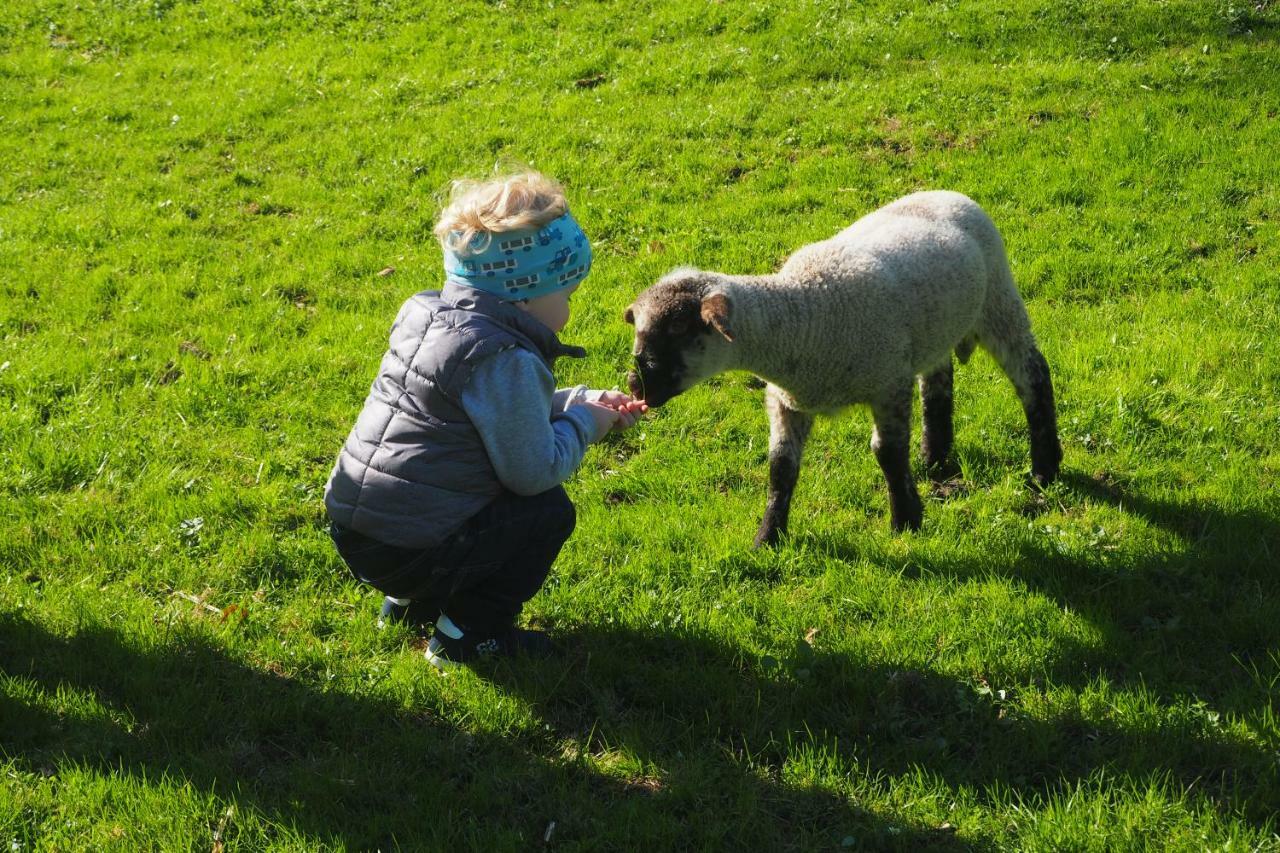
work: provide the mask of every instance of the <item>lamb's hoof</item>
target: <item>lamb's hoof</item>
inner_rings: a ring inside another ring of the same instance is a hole
[[[908,530],[914,532],[919,530],[922,525],[922,513],[911,516],[892,519],[891,525],[894,533],[900,533]]]
[[[782,532],[776,528],[761,528],[755,537],[753,542],[752,549],[757,550],[776,547],[780,541]]]
[[[1057,477],[1058,473],[1057,469],[1050,472],[1032,472],[1027,478],[1027,482],[1031,489],[1036,492],[1043,492]]]
[[[1031,458],[1031,479],[1036,487],[1042,489],[1054,481],[1059,476],[1063,455],[1062,451],[1055,438],[1050,446],[1046,447],[1042,446],[1042,442],[1033,443]]]

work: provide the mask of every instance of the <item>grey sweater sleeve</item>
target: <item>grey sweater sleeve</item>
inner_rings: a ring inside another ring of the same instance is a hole
[[[578,385],[567,388],[555,390],[552,400],[551,411],[553,415],[561,413],[572,406],[585,402],[599,402],[604,391],[598,390],[592,390],[583,385]]]
[[[567,479],[579,466],[595,429],[593,417],[585,409],[571,407],[561,412],[553,412],[554,377],[537,356],[522,349],[513,348],[488,358],[476,368],[462,393],[461,405],[479,433],[498,478],[506,488],[519,495],[534,495],[552,488]]]

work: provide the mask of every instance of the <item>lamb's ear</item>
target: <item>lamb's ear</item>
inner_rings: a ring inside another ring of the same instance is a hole
[[[625,309],[623,317],[625,323],[632,325],[635,325],[635,317],[633,308],[629,306]]]
[[[731,343],[734,339],[730,318],[730,302],[724,293],[716,292],[704,297],[701,303],[701,316],[702,320],[713,327]]]

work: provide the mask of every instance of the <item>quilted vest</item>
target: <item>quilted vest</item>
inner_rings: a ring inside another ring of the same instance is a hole
[[[503,491],[478,434],[461,407],[461,395],[477,365],[500,351],[518,346],[539,355],[550,369],[558,356],[582,357],[586,351],[562,344],[546,326],[512,304],[481,291],[450,283],[441,291],[419,292],[404,303],[392,328],[390,343],[360,414],[341,451],[325,488],[324,503],[332,521],[389,545],[407,548],[428,548],[439,543]]]

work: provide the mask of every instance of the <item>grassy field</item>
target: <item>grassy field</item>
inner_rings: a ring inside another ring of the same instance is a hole
[[[12,0],[0,5],[0,812],[4,850],[619,849],[1280,849],[1280,178],[1280,10],[1268,0],[1034,0],[651,2],[315,0]],[[785,547],[748,550],[764,501],[767,430],[760,391],[738,374],[687,393],[628,434],[592,449],[570,488],[580,525],[527,617],[554,630],[565,651],[546,663],[436,675],[409,631],[374,629],[377,595],[347,579],[326,536],[320,490],[378,364],[398,304],[441,280],[431,225],[450,177],[484,174],[499,159],[522,160],[561,178],[598,255],[564,337],[592,355],[563,369],[562,383],[621,384],[631,341],[620,311],[642,287],[676,264],[758,273],[894,197],[919,188],[959,189],[982,203],[1000,226],[1058,390],[1065,476],[1042,497],[1026,489],[1025,423],[1011,388],[985,354],[957,371],[957,448],[965,487],[928,501],[921,533],[892,536],[865,410],[820,423],[811,442]]]

